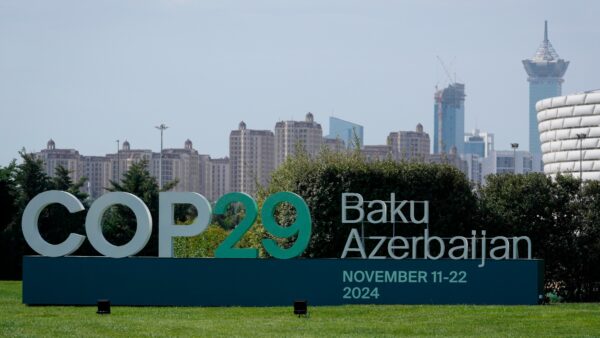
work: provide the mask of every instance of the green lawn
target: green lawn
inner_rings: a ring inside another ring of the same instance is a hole
[[[600,304],[567,304],[544,306],[355,306],[310,307],[310,318],[298,318],[292,315],[291,307],[247,308],[233,307],[217,308],[141,307],[112,307],[112,315],[97,315],[95,307],[27,306],[21,303],[21,282],[0,282],[0,336],[75,336],[79,337],[100,336],[273,336],[407,336],[480,336],[600,336]]]

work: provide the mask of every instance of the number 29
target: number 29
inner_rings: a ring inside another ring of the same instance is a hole
[[[278,192],[268,197],[263,204],[261,215],[264,227],[268,233],[278,238],[289,238],[297,235],[295,242],[288,248],[281,248],[274,239],[267,238],[262,240],[262,244],[267,252],[274,258],[283,259],[293,258],[301,255],[308,245],[311,237],[312,228],[310,212],[304,200],[297,194],[290,192]],[[229,204],[236,203],[242,204],[245,210],[245,216],[229,235],[217,248],[215,252],[215,258],[258,258],[258,248],[238,248],[234,247],[255,222],[258,215],[258,206],[252,197],[245,193],[239,192],[232,192],[222,196],[215,205],[214,214],[221,215],[225,213]],[[296,219],[292,224],[286,227],[279,225],[275,217],[275,212],[280,204],[285,202],[290,204],[296,210]]]

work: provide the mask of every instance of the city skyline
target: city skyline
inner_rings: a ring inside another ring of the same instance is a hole
[[[238,129],[230,131],[229,144],[229,157],[215,158],[208,154],[201,154],[193,146],[193,142],[187,138],[182,148],[165,148],[162,154],[148,149],[131,148],[130,142],[126,139],[116,153],[108,153],[104,156],[80,153],[76,148],[57,148],[53,138],[48,141],[45,149],[33,155],[44,161],[44,172],[53,177],[59,165],[69,170],[71,178],[76,181],[85,176],[88,180],[87,185],[81,189],[95,198],[104,193],[110,182],[121,176],[136,162],[147,160],[146,166],[152,176],[161,177],[163,182],[178,181],[175,191],[192,191],[202,193],[212,200],[231,190],[240,191],[255,195],[259,185],[268,186],[271,173],[279,167],[288,157],[293,156],[298,146],[303,147],[309,157],[315,157],[326,149],[333,152],[351,154],[353,150],[346,147],[338,135],[334,140],[330,136],[324,136],[321,126],[311,113],[307,113],[304,121],[277,122],[273,131],[250,129],[244,121],[239,122]],[[527,151],[495,151],[494,146],[494,135],[477,129],[463,134],[464,153],[459,152],[455,145],[449,152],[431,153],[430,138],[420,122],[414,130],[393,131],[388,134],[385,144],[361,146],[362,157],[368,162],[389,160],[452,165],[464,173],[473,184],[482,184],[487,174],[503,172],[525,173],[541,171],[540,167],[532,166],[531,154]],[[347,120],[340,127],[362,128]],[[514,162],[518,154],[521,159],[519,163]]]
[[[365,126],[365,144],[383,144],[389,131],[412,130],[419,121],[429,135],[434,135],[431,108],[435,86],[443,87],[450,82],[435,56],[439,55],[459,82],[466,84],[465,131],[476,128],[496,135],[496,149],[508,149],[510,141],[528,145],[528,84],[520,61],[531,56],[542,41],[544,20],[548,19],[551,41],[562,57],[571,61],[561,93],[566,94],[597,88],[600,71],[595,65],[600,49],[594,42],[600,35],[600,28],[592,24],[597,3],[581,1],[576,4],[589,9],[575,15],[563,10],[560,2],[539,2],[534,14],[524,10],[521,2],[481,3],[467,1],[402,3],[320,2],[277,3],[273,1],[200,3],[191,1],[156,1],[142,3],[127,1],[84,4],[73,1],[0,1],[0,26],[0,113],[3,118],[0,153],[0,165],[7,165],[23,146],[30,152],[39,151],[50,137],[64,146],[77,147],[82,153],[99,154],[113,151],[116,139],[133,140],[140,148],[159,149],[160,137],[153,126],[163,122],[171,127],[165,133],[165,148],[177,147],[186,138],[192,139],[199,152],[220,158],[228,154],[228,133],[242,120],[251,121],[254,129],[272,129],[274,121],[299,120],[310,110],[320,122],[324,130],[328,130],[327,117],[332,115]]]

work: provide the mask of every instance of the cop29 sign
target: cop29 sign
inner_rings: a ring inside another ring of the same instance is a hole
[[[173,238],[197,236],[205,230],[210,223],[212,214],[220,215],[225,213],[226,207],[233,203],[241,203],[245,210],[245,215],[241,222],[217,248],[215,254],[217,258],[258,258],[258,250],[254,248],[235,248],[236,244],[255,222],[258,215],[257,203],[247,194],[239,192],[228,193],[219,199],[213,213],[210,203],[202,195],[192,192],[160,192],[159,197],[159,257],[173,257]],[[111,192],[101,196],[91,206],[86,216],[85,225],[86,234],[92,246],[100,253],[107,257],[121,258],[135,255],[145,247],[152,233],[153,221],[148,208],[141,199],[132,194],[124,192]],[[295,242],[290,248],[280,248],[273,239],[264,239],[262,242],[266,251],[273,257],[283,259],[296,257],[302,254],[310,241],[311,231],[311,218],[307,205],[301,197],[291,192],[280,192],[270,196],[265,200],[261,213],[264,227],[273,236],[281,238],[297,237]],[[41,213],[48,205],[56,203],[63,205],[72,213],[85,210],[80,201],[70,193],[62,191],[47,191],[38,195],[30,201],[25,210],[22,220],[23,237],[33,250],[43,256],[56,257],[68,255],[76,251],[82,244],[86,237],[78,234],[72,234],[62,243],[55,245],[46,242],[39,233],[38,220]],[[105,212],[112,206],[117,204],[125,206],[132,210],[137,220],[137,228],[135,234],[129,243],[119,246],[115,246],[106,240],[102,232],[102,219]],[[176,204],[189,204],[196,208],[199,216],[189,225],[178,225],[174,223],[174,213]],[[285,201],[296,209],[296,221],[288,227],[283,227],[277,224],[274,215],[277,206]]]
[[[44,240],[38,229],[38,217],[49,204],[61,204],[72,213],[83,211],[84,207],[76,197],[65,191],[47,191],[33,198],[26,207],[22,220],[23,235],[30,247],[41,256],[24,256],[23,273],[23,301],[27,304],[56,304],[77,305],[94,304],[98,298],[108,298],[116,305],[195,305],[210,306],[241,305],[258,306],[287,305],[295,299],[306,299],[316,305],[375,303],[380,304],[464,303],[483,304],[535,304],[541,291],[543,262],[531,258],[531,240],[524,236],[511,238],[500,236],[486,238],[486,231],[472,231],[472,237],[458,236],[443,238],[429,234],[429,201],[398,200],[393,192],[387,200],[365,200],[360,193],[348,192],[341,195],[341,223],[348,226],[348,235],[345,246],[338,259],[295,259],[303,254],[311,240],[312,230],[311,212],[302,197],[292,192],[278,192],[266,198],[260,211],[253,197],[241,192],[227,193],[217,201],[213,209],[205,197],[194,192],[160,192],[159,198],[158,242],[159,257],[133,257],[146,246],[152,233],[153,221],[148,208],[139,197],[123,192],[107,193],[93,202],[85,218],[85,235],[71,234],[61,244],[51,244]],[[198,236],[205,231],[213,215],[223,215],[231,203],[240,203],[244,209],[244,217],[215,250],[215,258],[182,259],[173,257],[173,238]],[[102,233],[102,217],[110,207],[117,204],[130,208],[138,221],[135,234],[128,243],[118,246],[109,242]],[[258,248],[238,248],[237,243],[255,223],[259,213],[266,232],[274,237],[292,239],[283,247],[271,238],[264,238],[261,244],[272,259],[258,259]],[[423,224],[423,236],[368,236],[364,234],[365,224],[375,226],[386,223]],[[177,225],[174,221],[174,211],[177,204],[193,205],[199,215],[190,225]],[[288,226],[279,225],[274,214],[281,203],[286,203],[295,209],[295,221]],[[103,257],[70,256],[86,239]],[[519,254],[520,247],[526,248],[526,255]]]

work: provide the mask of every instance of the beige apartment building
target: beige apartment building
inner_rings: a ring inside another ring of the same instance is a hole
[[[190,192],[196,192],[201,193],[201,175],[200,156],[207,156],[205,155],[199,155],[197,150],[193,149],[193,143],[188,139],[184,144],[184,148],[179,148],[163,149],[162,160],[162,180],[163,184],[167,182],[178,181],[177,185],[171,191]],[[160,153],[153,154],[153,163],[160,162]],[[159,173],[155,172],[155,177]]]
[[[109,178],[114,181],[118,181],[122,179],[124,174],[128,171],[133,164],[140,161],[145,160],[147,161],[147,167],[151,174],[156,177],[158,172],[158,161],[154,164],[153,157],[153,152],[149,149],[132,149],[129,141],[125,140],[122,145],[120,150],[116,153],[108,154],[105,156],[110,162],[111,169]]]
[[[365,145],[361,151],[362,155],[367,162],[374,162],[387,160],[392,158],[391,155],[391,147],[388,145]]]
[[[82,190],[94,199],[100,196],[106,192],[105,188],[110,186],[110,181],[112,178],[112,165],[110,160],[104,156],[81,156],[80,162],[82,163],[83,171],[82,175],[88,179]]]
[[[319,153],[323,140],[323,134],[321,125],[315,122],[313,114],[309,112],[306,114],[305,121],[280,121],[275,124],[275,168],[283,163],[287,157],[295,155],[299,146],[310,156],[314,157]]]
[[[238,130],[231,131],[229,140],[229,144],[231,179],[231,190],[245,192],[251,195],[255,195],[259,185],[267,186],[271,174],[275,168],[275,150],[274,148],[275,140],[273,132],[269,130],[252,130],[246,128],[244,121],[240,122]]]
[[[206,196],[210,201],[215,201],[223,195],[231,191],[231,184],[230,182],[231,178],[230,161],[228,157],[220,158],[210,159],[207,178],[207,183],[208,181]]]
[[[423,126],[419,123],[416,127],[416,131],[405,131],[391,132],[388,137],[388,143],[391,147],[392,155],[393,159],[397,161],[424,162],[428,161],[430,150],[430,139],[428,134],[423,131]]]
[[[103,156],[81,156],[78,151],[73,149],[56,149],[54,140],[50,140],[47,145],[47,149],[40,151],[34,155],[44,161],[45,172],[51,177],[55,176],[56,167],[60,165],[68,169],[73,180],[78,180],[83,177],[87,177],[87,182],[81,189],[94,199],[107,192],[106,188],[110,186],[110,181],[119,181],[134,163],[144,160],[148,162],[147,167],[152,176],[159,177],[160,153],[145,149],[132,149],[128,141],[123,142],[122,146],[117,153],[107,154]],[[205,164],[200,160],[205,157],[209,159],[208,155],[201,155],[194,149],[191,140],[186,140],[183,148],[163,149],[162,162],[162,182],[179,181],[172,191],[186,191],[203,193],[202,189],[203,175],[208,175],[208,160]]]
[[[54,141],[51,138],[47,143],[47,148],[35,154],[35,158],[41,159],[44,163],[45,172],[50,176],[54,177],[56,169],[59,165],[69,170],[71,179],[75,181],[79,180],[82,176],[81,157],[78,151],[74,149],[57,149]]]
[[[330,151],[333,152],[337,153],[342,152],[346,152],[347,148],[344,142],[341,138],[337,138],[333,139],[329,138],[323,138],[322,143],[323,141],[323,146]]]

